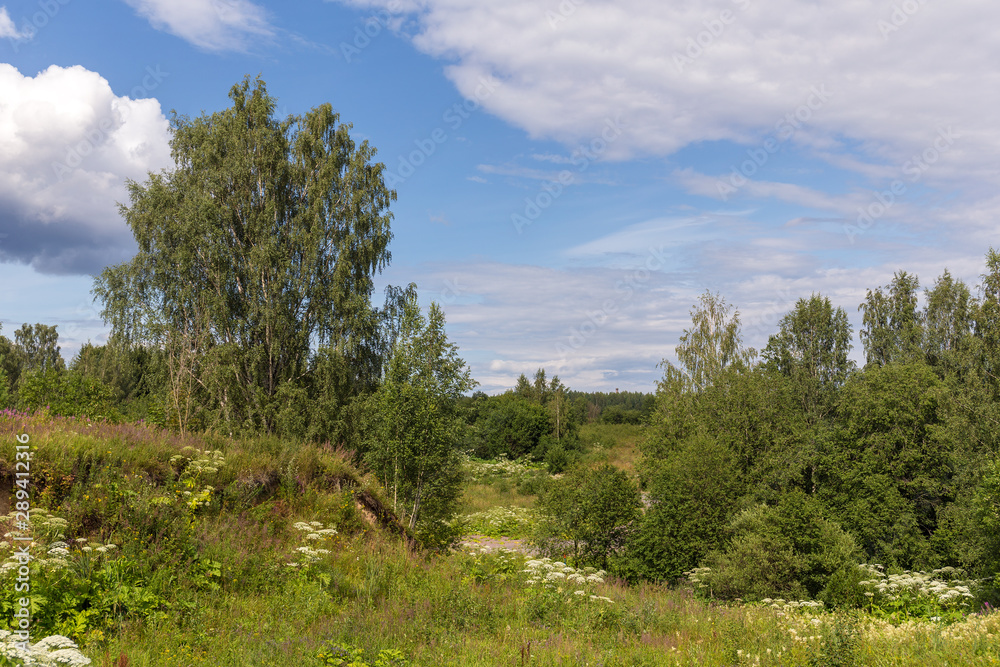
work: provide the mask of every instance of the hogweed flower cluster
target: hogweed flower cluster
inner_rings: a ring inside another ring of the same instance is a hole
[[[544,468],[544,464],[531,463],[527,457],[514,460],[509,459],[505,455],[501,455],[496,461],[482,461],[466,457],[464,466],[468,478],[473,482],[479,482],[485,480],[503,478],[512,478],[520,480],[531,475]]]
[[[54,515],[42,508],[35,508],[30,511],[30,519],[33,533],[36,538],[29,543],[28,558],[31,563],[42,571],[53,572],[73,566],[88,571],[93,561],[116,549],[117,545],[111,543],[103,545],[99,543],[89,542],[85,537],[65,542],[64,533],[67,523],[65,519]],[[0,557],[9,554],[0,566],[0,577],[16,571],[24,564],[25,556],[14,554],[13,532],[6,532],[0,542]],[[14,513],[0,517],[0,524],[14,519]]]
[[[808,610],[822,610],[825,604],[819,600],[809,600],[787,601],[780,598],[776,599],[768,598],[761,599],[762,604],[767,605],[773,608],[788,611],[799,609]]]
[[[170,464],[181,468],[179,479],[188,489],[180,493],[192,512],[210,503],[215,487],[206,485],[198,491],[194,490],[203,477],[214,475],[225,463],[225,458],[221,450],[203,450],[186,445],[179,454],[170,457]],[[184,453],[189,451],[190,455]]]
[[[552,591],[559,592],[563,591],[563,585],[574,588],[573,595],[582,599],[585,595],[591,600],[596,600],[613,603],[610,598],[591,594],[583,587],[593,584],[605,583],[606,571],[588,567],[579,570],[562,562],[557,561],[553,562],[550,558],[543,558],[526,561],[523,572],[529,576],[524,582],[529,585]]]
[[[215,474],[225,463],[225,458],[221,450],[202,450],[189,446],[185,446],[180,453],[170,458],[171,465],[176,465],[183,461],[187,462],[183,470],[183,474],[196,479],[203,475]],[[193,456],[186,455],[182,452],[191,452]]]
[[[311,522],[296,522],[292,527],[304,534],[303,539],[314,545],[318,545],[326,541],[332,540],[339,532],[332,526],[325,528],[321,522],[313,521]],[[301,562],[288,562],[289,567],[307,566],[320,561],[321,557],[329,554],[331,550],[307,545],[299,546],[296,550],[300,555]]]
[[[40,667],[83,667],[90,665],[92,661],[81,653],[77,645],[69,639],[60,635],[53,635],[45,638],[30,646],[25,650],[14,634],[6,630],[0,630],[0,658],[12,661],[16,664],[32,665]]]
[[[940,568],[929,572],[907,570],[898,574],[886,574],[882,565],[863,564],[859,566],[871,577],[859,584],[868,589],[864,594],[870,598],[883,598],[889,601],[901,601],[907,598],[923,598],[947,608],[966,607],[974,596],[972,589],[978,585],[979,581],[961,579],[965,571],[951,567]]]

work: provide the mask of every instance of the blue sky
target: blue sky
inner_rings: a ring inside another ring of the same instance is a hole
[[[719,292],[740,311],[746,343],[760,350],[797,299],[818,291],[846,310],[856,329],[865,290],[887,283],[900,268],[917,274],[926,288],[947,268],[975,288],[997,226],[1000,125],[997,120],[1000,6],[974,1],[715,0],[672,4],[639,0],[350,0],[285,3],[244,0],[0,0],[0,159],[0,321],[7,336],[23,322],[57,324],[68,359],[86,341],[102,342],[108,333],[90,296],[91,274],[130,257],[135,247],[115,204],[125,200],[124,180],[170,167],[168,119],[172,110],[190,117],[228,107],[228,90],[246,75],[263,77],[283,116],[329,102],[388,167],[395,190],[392,261],[378,285],[417,283],[423,301],[443,304],[449,331],[485,391],[501,391],[541,366],[577,390],[653,390],[701,292]],[[853,358],[863,358],[856,335]]]

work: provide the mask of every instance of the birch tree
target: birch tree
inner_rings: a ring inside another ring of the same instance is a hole
[[[357,145],[328,103],[299,116],[276,118],[276,100],[268,95],[264,81],[247,79],[230,90],[231,108],[194,119],[174,115],[171,142],[174,170],[151,174],[145,183],[128,182],[129,204],[119,207],[140,249],[131,261],[106,269],[96,280],[94,292],[104,305],[103,315],[117,340],[165,351],[169,362],[170,400],[182,421],[191,419],[191,402],[206,409],[215,421],[251,429],[274,430],[275,398],[282,385],[306,383],[316,351],[331,350],[348,357],[350,368],[380,368],[383,350],[371,327],[373,276],[389,262],[389,205],[396,195],[383,183],[383,164],[372,162],[376,151],[366,142]]]

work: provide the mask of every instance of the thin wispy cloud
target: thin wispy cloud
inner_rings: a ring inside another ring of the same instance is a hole
[[[0,6],[0,39],[5,39],[20,40],[30,38],[29,34],[22,33],[16,26],[10,16],[6,6]]]
[[[170,33],[208,51],[246,51],[255,41],[271,39],[275,33],[264,8],[248,0],[124,0],[142,16],[147,19],[154,28]]]

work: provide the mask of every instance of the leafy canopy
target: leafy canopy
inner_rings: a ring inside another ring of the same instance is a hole
[[[357,145],[328,103],[282,121],[275,117],[276,100],[267,94],[264,81],[247,79],[230,90],[231,108],[195,119],[173,116],[171,142],[174,170],[150,175],[146,183],[128,182],[130,204],[119,207],[140,248],[133,260],[107,269],[96,280],[94,292],[104,305],[103,314],[116,339],[167,351],[173,408],[180,413],[193,404],[207,407],[217,421],[271,430],[275,423],[271,404],[282,383],[299,381],[311,372],[309,361],[314,350],[328,348],[349,359],[362,382],[375,383],[385,351],[370,303],[374,275],[389,262],[389,205],[396,195],[383,184],[383,165],[371,162],[376,151],[365,142]]]

